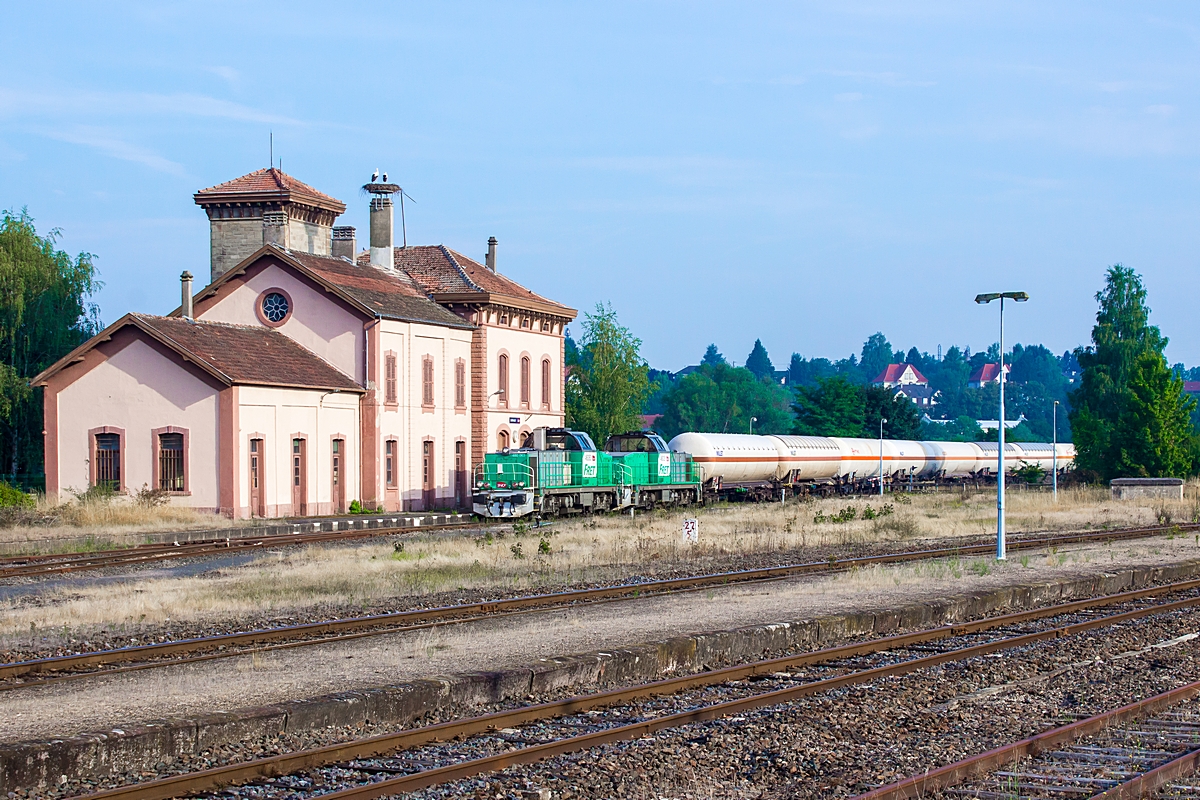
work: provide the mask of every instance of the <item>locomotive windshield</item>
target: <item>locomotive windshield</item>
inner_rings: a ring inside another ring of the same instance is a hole
[[[587,433],[558,428],[547,429],[545,450],[571,451],[573,452],[595,450],[595,445]]]
[[[641,431],[610,436],[606,442],[605,451],[611,453],[633,453],[637,452],[652,453],[665,453],[670,451],[663,438],[656,433]]]

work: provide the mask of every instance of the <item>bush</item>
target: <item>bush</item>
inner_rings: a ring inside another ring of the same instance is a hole
[[[28,494],[15,487],[11,486],[5,482],[0,481],[0,508],[33,508],[36,504],[36,500],[33,495]]]

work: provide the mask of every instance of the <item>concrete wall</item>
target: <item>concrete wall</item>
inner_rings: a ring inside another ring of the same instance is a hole
[[[361,384],[365,380],[363,323],[359,316],[344,307],[324,292],[313,288],[310,284],[286,270],[272,264],[236,286],[210,307],[197,314],[200,319],[254,326],[261,325],[256,310],[260,295],[270,289],[282,289],[291,299],[291,314],[278,329]]]
[[[299,512],[292,508],[291,457],[292,438],[298,434],[305,439],[307,516],[337,513],[332,506],[332,440],[336,437],[346,441],[342,462],[345,507],[361,496],[359,469],[359,398],[357,394],[263,387],[241,386],[238,393],[237,465],[237,517],[250,517],[250,439],[261,438],[264,442],[262,479],[267,516],[288,516]]]
[[[425,440],[432,440],[434,460],[435,508],[453,507],[455,495],[455,442],[463,442],[463,469],[470,473],[471,420],[469,406],[471,394],[471,331],[385,320],[380,323],[376,358],[376,394],[378,403],[376,493],[387,510],[427,510],[423,490],[423,449]],[[397,403],[388,404],[385,397],[385,367],[387,353],[395,354],[397,361]],[[385,443],[389,438],[397,441],[396,487],[386,486]],[[423,363],[427,356],[433,360],[434,402],[432,407],[423,406]],[[455,408],[455,362],[463,361],[466,407]]]
[[[130,493],[154,484],[156,468],[153,429],[174,426],[188,430],[187,466],[190,495],[171,495],[170,503],[215,511],[219,507],[218,480],[219,390],[143,340],[134,339],[58,392],[57,397],[59,486],[65,492],[70,489],[85,490],[90,484],[90,430],[103,426],[124,429],[124,483]]]
[[[1115,484],[1111,485],[1112,499],[1117,500],[1158,499],[1183,500],[1183,482],[1177,485],[1119,485]]]

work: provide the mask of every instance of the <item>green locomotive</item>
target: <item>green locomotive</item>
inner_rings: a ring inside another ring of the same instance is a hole
[[[522,448],[486,454],[484,463],[477,465],[474,477],[473,510],[478,515],[491,518],[518,518],[532,514],[548,516],[577,513],[598,513],[629,508],[650,508],[660,505],[685,505],[702,500],[702,471],[687,454],[671,453],[665,441],[656,433],[639,431],[610,436],[601,452],[586,433],[562,428],[536,428],[530,435]]]

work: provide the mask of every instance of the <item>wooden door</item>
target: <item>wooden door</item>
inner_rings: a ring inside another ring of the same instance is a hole
[[[465,498],[467,494],[467,482],[465,442],[456,440],[455,445],[454,499],[456,508],[462,508],[465,504]]]
[[[340,439],[332,439],[331,464],[331,473],[332,489],[331,493],[332,513],[341,514],[345,512],[344,493],[344,477],[342,468],[344,457],[344,440]]]
[[[434,508],[436,499],[435,492],[434,451],[434,441],[427,440],[422,443],[422,469],[423,503],[424,511]]]
[[[306,440],[301,438],[294,438],[292,442],[291,465],[292,500],[292,512],[294,516],[304,516],[308,513],[307,498]]]
[[[263,481],[263,457],[265,452],[263,439],[250,439],[250,467],[249,471],[250,481],[250,511],[253,516],[266,517],[265,501]]]

